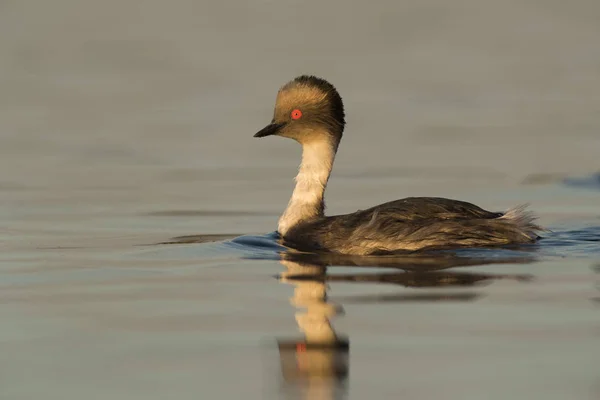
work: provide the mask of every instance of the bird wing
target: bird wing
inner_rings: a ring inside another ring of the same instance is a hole
[[[368,218],[386,218],[398,221],[439,220],[489,219],[501,217],[503,213],[487,211],[471,203],[451,199],[432,197],[410,197],[389,202],[355,213],[357,220],[365,221]]]

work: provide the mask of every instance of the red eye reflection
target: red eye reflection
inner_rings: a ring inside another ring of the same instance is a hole
[[[301,118],[302,116],[302,112],[298,109],[296,109],[291,112],[291,118],[295,120],[297,120]]]

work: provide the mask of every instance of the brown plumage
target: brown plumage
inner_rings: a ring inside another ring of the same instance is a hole
[[[257,133],[255,137],[277,135],[294,139],[303,145],[303,155],[295,189],[286,210],[280,219],[278,229],[285,244],[303,251],[320,251],[360,255],[381,254],[429,249],[491,246],[532,243],[540,237],[536,233],[544,230],[534,223],[535,217],[522,206],[513,208],[505,213],[491,212],[466,202],[442,198],[424,197],[412,197],[386,203],[350,214],[325,217],[324,212],[324,194],[335,156],[345,125],[345,118],[342,100],[335,88],[325,80],[311,76],[301,76],[284,85],[278,93],[273,119],[269,125]]]

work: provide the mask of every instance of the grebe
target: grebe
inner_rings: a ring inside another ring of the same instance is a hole
[[[536,217],[523,206],[513,208],[504,213],[487,211],[467,202],[435,197],[412,197],[393,201],[345,215],[325,216],[324,193],[345,125],[345,117],[342,99],[334,86],[325,80],[314,76],[302,75],[287,83],[278,91],[272,122],[253,136],[258,138],[273,135],[294,139],[303,146],[302,160],[296,180],[296,185],[288,205],[278,223],[278,231],[284,244],[299,250],[357,255],[370,255],[443,248],[477,247],[532,243],[539,239],[537,232],[545,230],[534,223]]]

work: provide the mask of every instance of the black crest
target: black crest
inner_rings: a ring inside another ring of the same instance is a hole
[[[331,106],[331,114],[340,125],[342,129],[345,125],[345,116],[343,103],[341,97],[335,87],[327,81],[318,77],[310,75],[303,75],[298,77],[297,77],[290,83],[291,85],[298,84],[317,88],[321,91],[326,94],[328,102]]]

